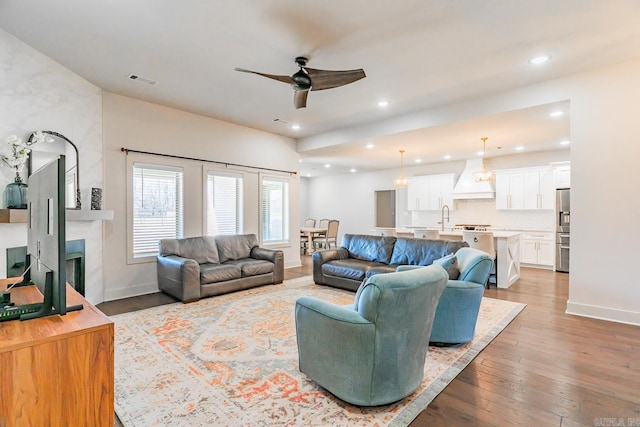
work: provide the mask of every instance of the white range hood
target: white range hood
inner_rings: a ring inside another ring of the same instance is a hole
[[[472,159],[466,161],[465,167],[459,178],[457,183],[454,188],[453,193],[453,199],[486,199],[495,198],[495,190],[492,182],[476,182],[474,178],[474,173],[482,170],[482,159]]]

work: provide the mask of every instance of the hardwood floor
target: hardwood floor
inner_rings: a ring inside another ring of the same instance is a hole
[[[540,426],[640,426],[640,327],[574,316],[565,314],[568,291],[568,274],[522,267],[522,278],[508,290],[491,288],[484,292],[487,297],[520,302],[528,305],[513,322],[479,354],[411,424],[412,427],[447,425],[473,425],[494,426],[515,425]],[[110,315],[172,302],[172,298],[160,293],[99,304],[98,308]],[[303,266],[285,270],[285,280],[312,274],[311,257],[303,256]]]

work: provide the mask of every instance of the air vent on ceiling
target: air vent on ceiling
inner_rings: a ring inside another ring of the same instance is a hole
[[[129,74],[128,79],[152,86],[154,86],[158,84],[158,82],[135,74]]]

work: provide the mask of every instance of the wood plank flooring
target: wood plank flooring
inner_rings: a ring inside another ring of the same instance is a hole
[[[565,314],[568,291],[568,274],[522,267],[522,278],[508,290],[491,288],[484,292],[487,297],[527,303],[522,313],[469,364],[457,378],[411,423],[411,427],[472,425],[493,426],[517,425],[534,426],[640,426],[640,327],[574,316]],[[173,298],[159,293],[99,304],[98,308],[111,315],[172,302]],[[303,256],[303,266],[285,270],[285,280],[312,274],[311,256]]]

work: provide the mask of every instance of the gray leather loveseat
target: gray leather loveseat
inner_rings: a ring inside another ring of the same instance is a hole
[[[313,252],[313,275],[315,283],[328,285],[353,291],[357,290],[363,280],[377,274],[395,272],[398,265],[417,265],[426,266],[447,255],[456,253],[458,249],[469,246],[466,242],[460,241],[436,240],[382,236],[345,234],[340,248]]]
[[[159,254],[157,258],[157,267],[158,285],[160,290],[185,302],[190,302],[198,299],[262,285],[283,283],[284,277],[284,268],[283,251],[260,248],[255,234],[231,235],[208,236],[178,239],[161,239],[159,245]]]

